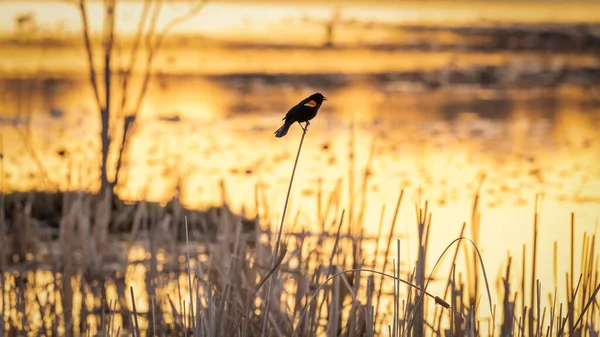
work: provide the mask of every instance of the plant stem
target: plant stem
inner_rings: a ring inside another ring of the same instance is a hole
[[[277,255],[278,257],[280,243],[288,204],[293,182],[299,158],[304,139],[307,131],[308,123],[303,129],[303,133],[301,139],[298,149],[293,168],[288,188],[284,206],[281,220],[274,249],[274,252],[272,256],[272,263],[271,268],[274,268],[277,261]],[[264,314],[261,335],[262,337],[266,336],[267,325],[269,313],[269,308],[271,296],[274,284],[276,278],[277,272],[275,272],[270,276]]]

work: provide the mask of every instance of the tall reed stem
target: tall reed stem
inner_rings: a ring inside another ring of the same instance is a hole
[[[187,265],[188,283],[189,291],[190,305],[191,327],[192,331],[194,331],[194,323],[195,323],[193,307],[193,302],[192,293],[193,293],[190,263],[190,251],[189,246],[188,227],[187,216],[184,217],[185,223],[186,246],[187,252]]]
[[[0,134],[0,297],[1,295],[0,302],[2,303],[0,306],[0,317],[2,317],[0,321],[0,336],[4,336],[5,332],[5,324],[4,320],[5,314],[5,278],[4,273],[6,272],[5,249],[5,209],[4,170],[4,161],[3,134]]]
[[[303,132],[295,160],[289,184],[286,197],[281,220],[277,235],[276,244],[275,242],[274,252],[272,256],[272,260],[271,269],[275,267],[277,260],[282,233],[288,204],[293,182],[299,158],[304,139],[308,128],[308,122],[307,125],[303,128]],[[262,337],[266,336],[267,325],[269,313],[269,309],[272,291],[273,286],[276,279],[277,272],[274,272],[270,277],[268,287],[267,297],[266,301],[262,327],[261,334]]]

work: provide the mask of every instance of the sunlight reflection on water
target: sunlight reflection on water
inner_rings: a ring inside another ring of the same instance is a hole
[[[384,92],[372,89],[368,82],[323,92],[329,97],[309,129],[296,175],[289,215],[301,211],[300,227],[317,229],[316,198],[319,189],[326,195],[338,191],[343,205],[365,203],[364,227],[367,235],[376,235],[382,204],[387,206],[383,232],[389,230],[392,209],[401,190],[406,192],[395,234],[409,236],[404,246],[409,260],[415,258],[416,233],[414,203],[428,201],[433,217],[429,256],[437,257],[451,240],[458,236],[463,222],[469,223],[473,201],[481,180],[480,200],[481,226],[479,241],[485,262],[490,265],[494,276],[505,261],[506,254],[519,255],[523,244],[531,244],[535,195],[541,193],[539,254],[541,262],[539,277],[543,284],[554,284],[551,265],[553,241],[559,241],[559,266],[568,266],[567,242],[570,212],[575,212],[577,221],[577,238],[582,231],[593,232],[600,213],[600,117],[600,110],[586,102],[584,89],[566,88],[526,95],[521,92],[453,89],[409,94]],[[221,202],[220,183],[225,181],[227,201],[234,210],[254,216],[256,188],[266,196],[260,215],[266,225],[278,223],[301,129],[295,125],[285,138],[277,139],[272,136],[287,108],[312,91],[323,91],[308,86],[299,88],[269,85],[251,87],[248,91],[229,89],[208,81],[192,79],[170,81],[165,79],[155,81],[139,119],[124,172],[127,183],[118,191],[124,199],[168,200],[179,186],[183,203],[195,207],[207,207]],[[0,125],[5,147],[5,186],[13,190],[48,187],[49,179],[62,188],[97,189],[98,119],[87,87],[69,82],[56,86],[61,89],[51,95],[33,97],[28,128],[9,125],[25,115],[16,113]],[[134,286],[140,311],[147,311],[148,299],[143,287],[144,265],[129,266],[126,283]],[[366,168],[373,144],[375,148],[364,196],[361,191]],[[32,154],[38,156],[49,177],[42,177]],[[160,291],[175,293],[172,284]],[[357,216],[358,210],[349,209],[350,216]],[[51,113],[50,108],[58,109],[65,114]],[[352,187],[349,183],[350,174],[354,176]],[[144,250],[133,251],[143,257]]]

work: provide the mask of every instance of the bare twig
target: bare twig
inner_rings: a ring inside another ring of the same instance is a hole
[[[192,298],[193,293],[192,282],[191,278],[190,257],[189,242],[188,231],[188,227],[187,216],[185,216],[185,229],[186,239],[187,261],[187,268],[189,292],[190,304],[190,311],[191,317],[192,329],[193,331],[193,326],[195,322],[194,318],[193,303],[193,296]]]
[[[135,129],[135,122],[141,108],[141,105],[147,93],[150,80],[152,76],[152,68],[155,57],[159,50],[166,35],[176,26],[192,18],[200,12],[206,4],[206,1],[201,1],[183,15],[176,17],[169,22],[160,32],[156,33],[156,28],[162,4],[162,0],[158,0],[155,6],[150,19],[150,25],[146,34],[146,47],[148,51],[141,88],[138,96],[133,108],[130,113],[125,116],[121,145],[118,156],[114,182],[113,185],[118,185],[120,173],[122,165],[123,155],[128,147],[130,137]],[[142,17],[138,26],[138,33],[134,42],[134,49],[131,56],[129,68],[122,83],[123,97],[121,104],[121,111],[124,111],[126,107],[126,100],[127,82],[133,67],[133,60],[135,60],[141,37],[140,30],[144,25],[149,6],[145,3]]]
[[[303,143],[308,128],[308,124],[303,128],[303,132],[295,160],[289,184],[285,201],[281,220],[276,239],[274,250],[272,257],[272,262],[271,269],[274,269],[275,265],[276,265],[283,228],[286,213],[290,195],[295,174],[299,158]],[[264,311],[262,328],[261,332],[261,336],[266,336],[268,318],[269,314],[269,308],[271,297],[272,290],[276,277],[276,273],[274,273],[275,277],[271,277],[269,281],[267,297]]]
[[[81,15],[82,20],[84,41],[89,65],[89,72],[90,80],[94,93],[95,98],[99,109],[102,110],[102,105],[99,92],[97,81],[97,77],[94,66],[93,59],[93,51],[91,45],[91,41],[89,33],[89,28],[87,16],[87,8],[86,0],[79,0],[79,7]]]

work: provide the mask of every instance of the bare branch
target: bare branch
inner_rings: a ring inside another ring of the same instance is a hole
[[[157,34],[153,45],[151,42],[158,17],[157,16],[152,18],[152,25],[147,40],[147,44],[149,48],[147,59],[144,79],[141,92],[134,110],[135,115],[140,108],[141,103],[146,93],[148,84],[152,73],[151,69],[156,52],[160,49],[164,38],[169,32],[173,28],[198,14],[204,7],[206,5],[206,1],[201,1],[186,13],[171,20],[160,33]]]
[[[163,0],[159,0],[153,10],[150,21],[150,25],[146,37],[146,45],[148,51],[141,90],[134,107],[131,113],[126,115],[123,125],[123,132],[121,145],[119,152],[114,182],[114,185],[118,185],[120,170],[122,166],[123,154],[128,146],[131,135],[135,129],[135,121],[140,110],[144,98],[146,94],[151,77],[154,58],[158,52],[164,38],[169,31],[179,24],[197,15],[206,4],[206,1],[202,0],[186,13],[171,20],[160,33],[156,34],[155,32]],[[141,29],[143,29],[143,23],[139,24],[134,48],[137,49],[139,41],[138,39],[141,34]],[[141,21],[145,21],[145,17],[149,8],[145,7]],[[130,76],[130,72],[132,71],[133,63],[132,64],[125,76]],[[125,109],[125,97],[122,102],[121,109]],[[152,44],[154,36],[156,38]]]
[[[91,45],[89,30],[89,26],[87,17],[86,0],[79,0],[79,7],[81,15],[83,28],[82,26],[84,40],[86,51],[88,58],[89,67],[90,79],[98,107],[101,112],[102,109],[102,104],[100,98],[97,82],[97,76],[94,68],[93,59],[93,51]]]
[[[104,42],[103,40],[104,48],[104,59],[105,63],[104,69],[105,91],[105,108],[107,112],[107,115],[110,115],[111,105],[110,103],[111,99],[112,59],[112,51],[114,43],[114,32],[116,11],[115,0],[107,0],[105,4]]]
[[[152,14],[152,16],[150,22],[150,26],[147,34],[146,35],[146,47],[151,50],[152,42],[152,38],[154,37],[156,28],[160,14],[160,9],[161,11],[163,1],[161,0],[157,0],[157,3]]]
[[[173,28],[182,23],[192,18],[200,12],[206,5],[207,1],[202,0],[186,13],[173,19],[166,25],[161,33],[157,35],[156,42],[154,48],[156,49],[160,48],[161,45],[164,38]]]
[[[149,54],[145,71],[145,75],[141,90],[135,105],[135,107],[132,112],[126,115],[123,124],[123,130],[121,142],[117,159],[117,164],[115,173],[115,177],[113,181],[113,187],[117,185],[119,181],[121,167],[122,167],[123,156],[128,146],[130,135],[135,126],[135,120],[140,109],[141,103],[147,89],[147,85],[149,81],[151,65],[153,58],[150,51]],[[146,45],[150,44],[156,28],[162,5],[162,0],[158,0],[157,3],[153,9],[152,15],[150,21],[150,26],[146,35]]]
[[[140,44],[144,31],[144,27],[147,19],[147,15],[151,4],[151,0],[145,0],[141,18],[139,20],[134,41],[132,48],[128,66],[123,76],[121,86],[121,94],[122,98],[119,111],[117,117],[120,119],[123,115],[126,106],[127,100],[127,96],[128,82],[132,73],[135,63],[139,49]]]
[[[118,187],[120,175],[123,159],[123,154],[128,144],[130,132],[130,128],[134,126],[136,116],[132,115],[129,115],[125,117],[123,124],[123,135],[121,141],[117,163],[115,177],[113,183],[113,187]]]
[[[101,156],[101,184],[100,195],[107,192],[109,189],[113,192],[108,179],[107,170],[108,154],[109,154],[111,139],[110,123],[111,101],[112,59],[112,49],[114,42],[115,10],[115,0],[107,0],[105,3],[104,42],[104,74],[105,102],[104,109],[100,110],[101,118],[101,141],[102,145]]]

